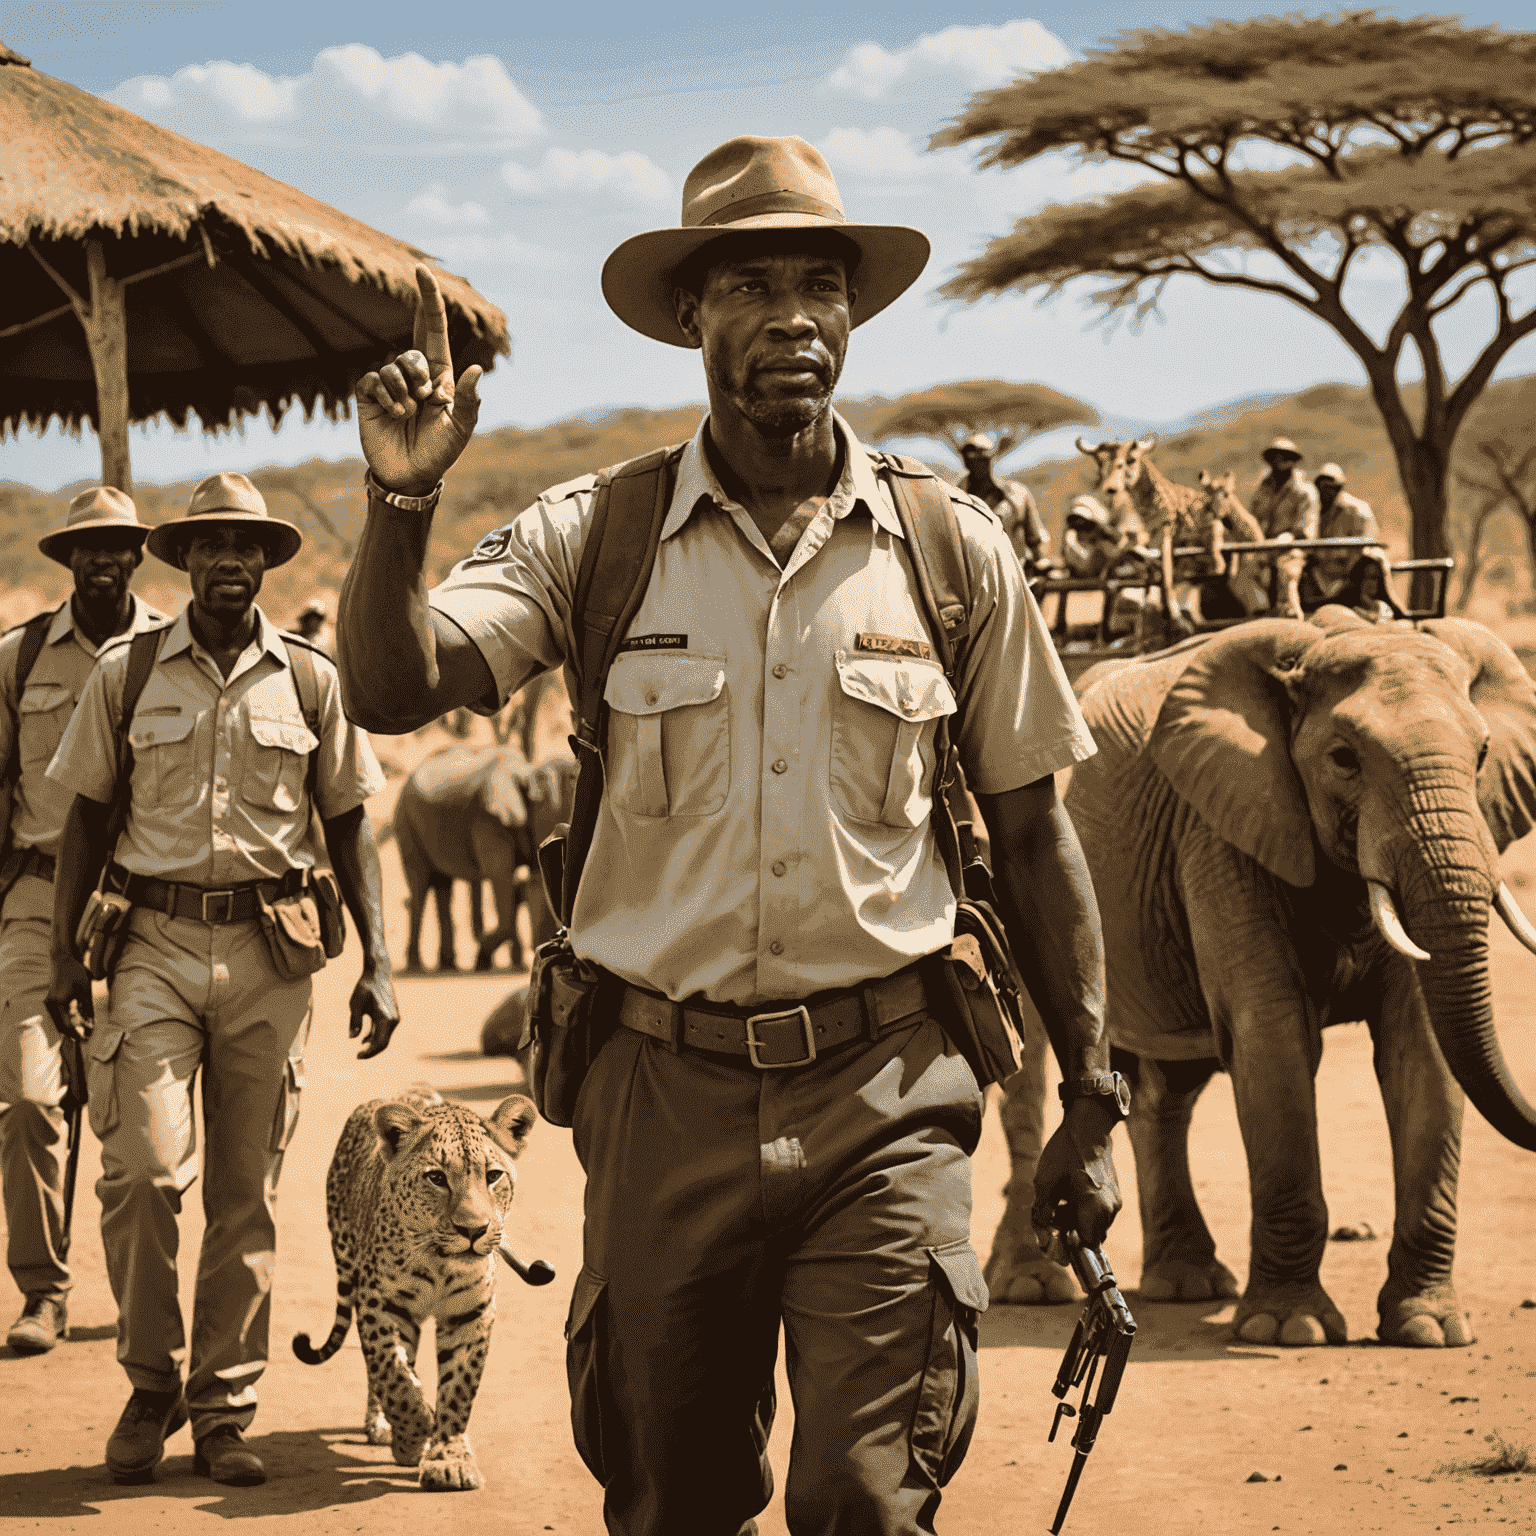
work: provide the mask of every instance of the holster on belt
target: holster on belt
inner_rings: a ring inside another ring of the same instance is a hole
[[[525,1047],[531,1037],[534,1049],[532,1069],[533,1093],[539,1113],[552,1124],[568,1128],[573,1124],[577,1098],[590,1066],[616,1027],[616,1009],[612,1006],[614,985],[606,974],[574,955],[565,929],[536,950],[528,990],[528,1013],[519,1049]]]
[[[310,871],[290,871],[270,901],[263,894],[260,907],[260,917],[275,969],[285,981],[298,981],[323,969],[329,953],[323,937],[320,911]]]
[[[75,935],[75,950],[93,980],[109,980],[127,936],[132,906],[125,894],[106,889],[104,881],[91,894]]]

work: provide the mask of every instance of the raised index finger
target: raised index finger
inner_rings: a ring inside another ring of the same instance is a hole
[[[445,369],[451,372],[451,361],[445,304],[434,275],[428,266],[419,263],[416,269],[419,297],[414,317],[413,336],[414,347],[426,356],[431,374],[434,378]]]

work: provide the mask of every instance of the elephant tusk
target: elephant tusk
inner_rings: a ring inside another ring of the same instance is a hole
[[[1430,960],[1431,956],[1411,940],[1403,926],[1387,886],[1374,881],[1368,881],[1367,885],[1371,914],[1375,926],[1391,947],[1409,958],[1422,961]]]
[[[1536,927],[1520,907],[1507,885],[1501,883],[1495,902],[1499,914],[1515,937],[1529,950],[1536,954]]]

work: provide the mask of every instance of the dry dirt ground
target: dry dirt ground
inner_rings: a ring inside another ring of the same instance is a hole
[[[227,1490],[194,1476],[188,1432],[175,1436],[153,1487],[115,1488],[102,1466],[103,1445],[128,1391],[114,1357],[114,1310],[103,1272],[93,1184],[100,1168],[95,1142],[86,1135],[77,1208],[72,1338],[45,1358],[16,1359],[0,1348],[0,1529],[210,1535],[229,1519],[253,1536],[371,1532],[427,1536],[471,1525],[514,1533],[600,1533],[600,1494],[570,1445],[561,1332],[580,1253],[582,1179],[568,1132],[540,1124],[521,1165],[513,1239],[522,1258],[547,1258],[558,1279],[532,1290],[503,1269],[494,1346],[471,1426],[487,1485],[477,1493],[428,1494],[361,1435],[365,1376],[355,1334],[327,1366],[302,1366],[288,1347],[296,1331],[325,1334],[335,1303],[323,1195],[324,1172],[343,1121],[357,1103],[422,1079],[486,1112],[512,1087],[512,1063],[478,1055],[479,1024],[516,981],[508,974],[401,980],[403,1023],[386,1055],[362,1065],[345,1037],[345,1001],[356,974],[356,943],[319,977],[302,1120],[283,1174],[271,1355],[251,1439],[270,1469],[265,1487]],[[1470,1525],[1536,1530],[1536,1470],[1492,1478],[1442,1468],[1489,1454],[1494,1434],[1528,1446],[1536,1440],[1536,1156],[1504,1144],[1469,1110],[1463,1164],[1458,1283],[1479,1338],[1469,1350],[1418,1352],[1377,1346],[1371,1337],[1392,1215],[1388,1142],[1363,1027],[1330,1030],[1319,1083],[1326,1186],[1332,1224],[1370,1222],[1383,1240],[1329,1245],[1323,1278],[1351,1325],[1348,1347],[1292,1350],[1232,1343],[1230,1307],[1154,1305],[1138,1300],[1139,1240],[1130,1147],[1117,1148],[1127,1207],[1107,1246],[1141,1328],[1122,1390],[1076,1497],[1066,1530],[1155,1534],[1421,1532]],[[983,1412],[966,1464],[946,1495],[938,1528],[949,1533],[1047,1530],[1071,1457],[1064,1445],[1044,1443],[1054,1401],[1049,1392],[1077,1307],[995,1308],[982,1319]],[[1199,1105],[1193,1138],[1197,1184],[1224,1257],[1243,1276],[1248,1210],[1244,1159],[1227,1082],[1218,1078]],[[1536,961],[1501,930],[1494,936],[1496,992],[1505,1050],[1526,1093],[1536,1097]],[[984,1259],[1000,1210],[1007,1161],[994,1107],[975,1164],[975,1242]],[[405,913],[398,861],[390,845],[384,858],[393,952],[403,952]],[[182,1284],[187,1299],[203,1220],[196,1185],[183,1213]],[[1506,859],[1506,877],[1536,899],[1536,845]],[[772,1449],[781,1486],[791,1428],[783,1381]],[[19,1300],[0,1270],[0,1325],[9,1324]],[[766,1536],[785,1532],[777,1500],[761,1522]],[[468,924],[461,925],[460,960],[470,961]]]

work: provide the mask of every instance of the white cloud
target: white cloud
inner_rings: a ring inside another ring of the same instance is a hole
[[[107,94],[112,101],[174,130],[202,140],[252,138],[302,143],[350,141],[364,147],[418,143],[445,150],[489,146],[504,149],[529,144],[545,132],[539,110],[523,96],[497,57],[485,55],[434,64],[414,52],[387,59],[367,45],[355,43],[320,51],[309,73],[293,77],[272,77],[251,65],[222,61],[184,67],[171,76],[134,76]]]
[[[484,205],[474,201],[455,204],[450,201],[448,191],[442,183],[434,183],[412,198],[403,211],[406,216],[436,229],[483,228],[489,224],[490,216]]]
[[[625,151],[612,155],[596,150],[575,151],[558,146],[548,149],[539,165],[531,168],[510,161],[501,166],[502,181],[516,194],[527,197],[548,197],[573,193],[586,196],[609,195],[632,204],[667,203],[673,195],[669,177],[646,156],[636,151]]]
[[[859,177],[874,180],[907,180],[925,175],[937,168],[938,159],[925,157],[916,147],[908,135],[893,127],[883,126],[868,130],[849,127],[837,128],[828,133],[819,146],[836,175]]]
[[[1072,53],[1061,40],[1034,19],[1018,19],[998,25],[954,26],[925,36],[893,53],[874,41],[853,46],[838,67],[821,82],[824,90],[868,101],[885,100],[900,87],[931,83],[954,85],[972,91],[1001,85],[1021,74],[1059,67],[1071,61]]]

